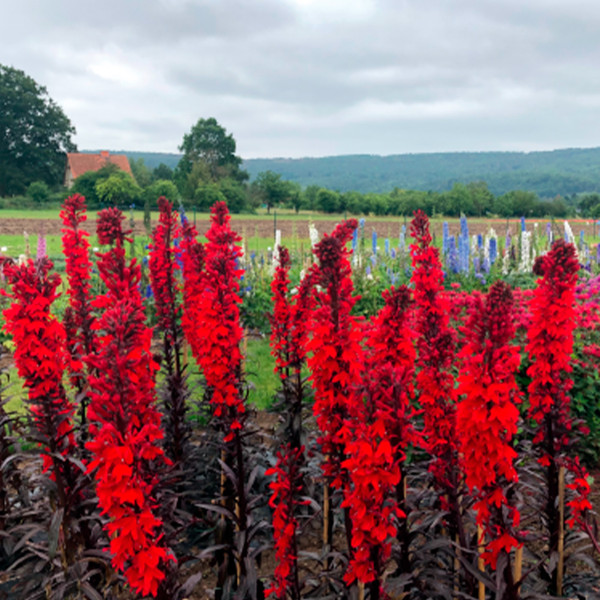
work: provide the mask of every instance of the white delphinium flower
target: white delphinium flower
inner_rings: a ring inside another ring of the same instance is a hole
[[[506,276],[509,272],[510,262],[510,247],[506,248],[505,247],[502,266],[502,274]]]
[[[521,254],[519,266],[519,272],[528,273],[531,269],[532,264],[531,261],[531,232],[525,231],[521,231]]]
[[[275,235],[275,242],[273,250],[272,259],[272,273],[279,265],[279,250],[281,246],[281,230],[276,230]]]
[[[570,225],[566,219],[564,223],[565,240],[569,243],[572,243],[575,249],[575,256],[578,260],[579,255],[575,238],[572,230]]]
[[[309,235],[311,243],[312,248],[314,249],[314,248],[319,241],[319,235],[318,231],[315,226],[314,223],[310,222],[309,225]]]
[[[240,242],[240,249],[239,260],[241,264],[245,264],[246,253],[245,246],[245,240],[244,236],[242,236]]]

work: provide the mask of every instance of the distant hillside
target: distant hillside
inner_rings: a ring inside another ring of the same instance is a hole
[[[384,192],[397,188],[441,191],[450,189],[454,183],[482,180],[487,182],[490,189],[494,194],[501,194],[514,189],[532,190],[543,197],[565,196],[577,193],[595,191],[600,193],[600,148],[588,149],[568,149],[543,152],[488,152],[409,154],[388,156],[356,155],[294,159],[253,159],[244,161],[243,166],[253,178],[262,171],[271,170],[281,174],[283,178],[298,182],[304,186],[313,184],[341,191]]]
[[[566,196],[584,192],[600,192],[600,148],[586,149],[565,149],[543,152],[483,152],[408,154],[386,156],[368,155],[353,155],[316,158],[287,159],[283,158],[244,160],[243,165],[253,180],[259,172],[270,170],[281,174],[284,179],[295,181],[304,186],[317,185],[341,191],[384,192],[397,188],[439,191],[449,190],[455,182],[485,181],[495,195],[516,189],[534,191],[542,197]],[[149,169],[163,163],[174,169],[180,158],[181,154],[110,150],[137,159],[142,157]]]
[[[138,151],[116,150],[110,150],[110,154],[124,154],[130,158],[137,159],[142,158],[145,164],[148,168],[153,169],[163,163],[173,169],[176,167],[182,155],[181,154],[169,153],[144,152]],[[101,150],[82,150],[83,153],[97,153]]]

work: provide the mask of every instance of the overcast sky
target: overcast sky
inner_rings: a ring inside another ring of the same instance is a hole
[[[118,149],[175,152],[184,135],[199,118],[213,116],[236,138],[238,154],[245,158],[484,150],[531,150],[600,146],[600,2],[593,0],[106,0],[18,0],[0,5],[0,63],[24,70],[47,89],[77,127],[76,141],[80,149]]]

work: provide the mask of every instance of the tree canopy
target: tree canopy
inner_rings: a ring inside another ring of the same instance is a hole
[[[178,148],[184,153],[177,167],[179,181],[185,188],[185,181],[190,173],[197,172],[200,164],[200,171],[205,171],[213,182],[226,178],[232,178],[238,181],[245,181],[248,177],[247,173],[239,168],[243,160],[236,155],[236,143],[232,134],[227,134],[227,130],[219,124],[216,119],[211,117],[207,119],[201,119],[191,128],[190,132],[184,135],[182,145]],[[199,182],[195,181],[196,185],[190,186],[192,195]]]
[[[65,165],[65,152],[75,151],[76,147],[71,138],[75,133],[75,129],[61,108],[49,96],[46,88],[38,84],[21,70],[0,64],[0,196],[21,193],[34,181],[42,181],[52,186],[60,183],[64,175]]]

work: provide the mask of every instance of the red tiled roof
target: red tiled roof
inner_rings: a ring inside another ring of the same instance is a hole
[[[70,169],[73,180],[81,175],[89,171],[97,171],[108,164],[113,164],[122,170],[133,176],[127,156],[123,155],[112,155],[105,151],[98,154],[67,153],[68,168]]]

